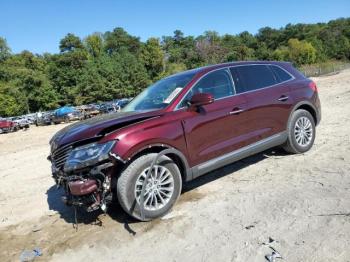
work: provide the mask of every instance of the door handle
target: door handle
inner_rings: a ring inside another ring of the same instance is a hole
[[[231,115],[235,115],[240,113],[244,111],[243,109],[242,109],[237,108],[233,109],[233,111],[230,111],[229,114]]]
[[[278,101],[282,101],[283,102],[288,100],[290,98],[288,96],[282,95],[278,100]]]

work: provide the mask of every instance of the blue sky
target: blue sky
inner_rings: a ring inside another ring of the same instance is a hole
[[[178,0],[174,1],[146,0],[111,1],[103,0],[31,0],[0,0],[0,36],[6,38],[13,52],[17,53],[25,49],[37,53],[49,52],[54,53],[58,52],[59,40],[68,33],[73,33],[82,37],[94,32],[102,32],[109,31],[116,27],[122,27],[132,35],[140,36],[143,41],[151,36],[160,37],[164,35],[172,35],[175,29],[180,29],[187,35],[198,35],[207,30],[214,30],[222,34],[228,33],[235,34],[246,30],[255,34],[260,27],[267,26],[278,28],[289,23],[305,23],[326,22],[332,19],[350,16],[350,0],[292,0],[288,1],[282,0],[236,0],[218,0],[214,1],[200,0]]]

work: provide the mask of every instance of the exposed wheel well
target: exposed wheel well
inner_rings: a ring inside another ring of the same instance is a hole
[[[314,120],[316,126],[318,124],[317,121],[317,117],[315,109],[311,106],[307,104],[303,104],[301,105],[300,106],[296,108],[296,110],[301,109],[308,111],[312,116]]]
[[[182,180],[184,183],[186,180],[186,166],[181,157],[174,153],[166,154],[170,159],[171,158],[178,167],[180,171]],[[152,146],[142,150],[136,154],[131,158],[131,160],[135,159],[142,155],[150,153],[158,153],[165,149],[166,149],[170,148],[165,146],[159,145],[155,146]]]

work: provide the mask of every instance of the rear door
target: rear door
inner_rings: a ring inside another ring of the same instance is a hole
[[[231,72],[236,85],[243,94],[244,92],[247,104],[245,117],[249,120],[250,126],[250,131],[251,135],[248,142],[249,144],[260,140],[281,132],[286,129],[286,125],[293,102],[290,96],[290,88],[288,84],[288,80],[282,81],[275,72],[283,69],[273,65],[255,64],[257,65],[247,65],[231,68]],[[290,79],[292,78],[289,74]]]

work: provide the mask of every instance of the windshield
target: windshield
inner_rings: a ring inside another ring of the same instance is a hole
[[[136,111],[149,111],[153,110],[162,109],[169,105],[174,99],[190,81],[191,81],[195,74],[194,72],[188,72],[165,78],[155,83],[144,90],[137,96],[122,110],[123,112]]]

